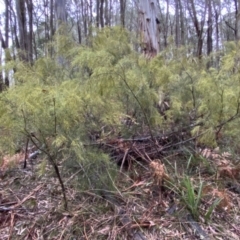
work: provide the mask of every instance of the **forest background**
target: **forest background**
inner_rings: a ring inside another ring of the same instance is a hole
[[[90,193],[103,198],[118,208],[115,197],[132,199],[129,192],[124,193],[123,189],[133,186],[142,188],[146,187],[141,180],[146,179],[159,187],[157,191],[161,197],[160,204],[170,205],[168,198],[173,192],[190,214],[191,218],[190,223],[200,222],[203,215],[205,228],[217,206],[229,210],[233,204],[225,188],[229,184],[236,184],[240,170],[239,158],[240,90],[240,52],[239,48],[240,32],[240,0],[135,0],[95,0],[45,0],[41,1],[25,0],[6,0],[1,2],[4,7],[0,17],[1,62],[0,75],[0,137],[1,169],[2,178],[7,178],[18,160],[27,168],[33,154],[41,154],[41,159],[36,168],[37,179],[51,179],[52,174],[48,167],[51,166],[60,186],[60,191],[54,194],[62,195],[62,205],[58,208],[70,211],[76,207],[70,199],[69,192],[74,191],[82,197]],[[87,231],[84,224],[76,230],[74,225],[79,219],[76,214],[71,228],[65,230],[62,236],[89,236],[93,239],[99,239],[98,233],[114,239],[116,232],[109,228],[105,231],[91,229],[90,223],[86,221],[89,214],[85,215]],[[146,214],[145,218],[138,223],[138,228],[158,225],[146,219],[151,216]],[[117,214],[123,227],[120,231],[125,231],[127,226],[133,224],[131,215],[126,225],[118,212]],[[199,231],[199,227],[185,234],[190,238],[196,233],[206,237],[208,233]],[[211,201],[207,201],[207,207],[200,207],[202,199],[211,191]],[[47,223],[39,232],[49,231],[54,235],[57,228],[50,231]],[[125,182],[119,181],[119,174],[124,176]],[[68,185],[69,178],[73,179],[75,184]],[[238,234],[239,228],[235,227],[232,232]],[[167,232],[165,236],[170,236],[173,232]],[[168,192],[166,199],[161,195]],[[101,208],[101,215],[106,212]],[[212,181],[204,180],[206,176]],[[165,181],[166,189],[162,190]],[[101,205],[98,200],[96,207]],[[150,172],[147,178],[145,172]],[[96,223],[96,229],[101,228]],[[152,194],[155,190],[149,189]]]

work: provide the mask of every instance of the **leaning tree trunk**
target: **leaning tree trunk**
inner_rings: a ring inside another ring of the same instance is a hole
[[[149,58],[151,58],[155,56],[159,53],[160,48],[159,43],[159,26],[158,28],[159,23],[160,23],[158,19],[157,2],[156,0],[140,0],[139,3],[139,13],[140,29],[142,37],[142,50],[145,55]]]

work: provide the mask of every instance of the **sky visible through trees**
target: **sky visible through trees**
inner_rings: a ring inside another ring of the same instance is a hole
[[[39,1],[35,0],[1,0],[0,5],[1,17],[0,21],[1,53],[1,58],[4,63],[12,59],[20,58],[26,61],[32,62],[39,58],[53,53],[47,51],[47,45],[52,42],[59,23],[66,23],[68,32],[78,44],[86,45],[90,45],[92,37],[97,29],[101,29],[105,27],[122,26],[131,32],[133,48],[138,52],[142,52],[146,51],[147,41],[157,42],[156,51],[162,51],[172,44],[179,47],[184,46],[189,48],[189,53],[193,53],[200,58],[205,55],[209,55],[214,51],[220,51],[224,46],[224,42],[238,40],[240,37],[240,21],[239,0],[158,0],[154,1],[154,16],[152,10],[146,13],[148,1],[118,0],[99,0],[95,1],[91,0],[62,0],[60,1],[48,0]],[[2,73],[3,82],[9,86],[9,82],[4,71]],[[151,22],[156,23],[153,27],[143,24],[151,21]],[[145,20],[140,23],[141,17]],[[141,9],[141,4],[144,4],[143,9]],[[146,33],[152,35],[147,37]],[[145,40],[141,38],[145,35]]]

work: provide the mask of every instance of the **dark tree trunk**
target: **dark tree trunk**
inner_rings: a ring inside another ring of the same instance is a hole
[[[27,61],[28,59],[28,52],[27,54],[28,49],[27,30],[26,12],[25,5],[25,0],[17,0],[16,3],[16,8],[18,23],[19,37],[20,53],[19,55],[21,59]]]
[[[8,0],[5,0],[5,44],[2,44],[2,46],[5,52],[5,62],[7,62],[12,59],[10,59],[9,46],[9,11],[10,13],[9,5],[12,3]],[[8,88],[10,84],[9,80],[9,76],[8,72],[5,72],[5,76],[4,83]],[[3,78],[2,75],[1,78]]]
[[[177,0],[179,1],[180,14],[180,18],[181,34],[181,45],[185,45],[185,18],[183,10],[183,8],[181,0]]]
[[[32,0],[27,0],[28,17],[29,19],[29,32],[27,42],[28,40],[28,59],[32,64],[33,60],[33,5]]]
[[[206,5],[205,3],[203,14],[201,17],[201,21],[198,20],[198,16],[199,17],[196,10],[195,5],[193,0],[188,0],[188,7],[189,13],[193,22],[195,29],[197,37],[197,49],[196,54],[199,59],[202,57],[203,41],[203,33],[205,21],[206,11]]]
[[[120,0],[120,15],[121,23],[122,27],[125,27],[125,18],[126,4],[126,0]]]
[[[207,26],[208,24],[207,33],[207,55],[210,55],[213,49],[213,41],[212,36],[213,30],[212,9],[212,0],[208,0],[208,17]]]
[[[100,22],[101,28],[104,28],[104,0],[100,0],[100,4],[99,9],[100,7],[99,12]]]
[[[99,8],[100,4],[100,0],[96,0],[96,27],[99,28],[100,18],[100,13]]]
[[[180,20],[179,11],[180,9],[179,4],[179,0],[175,0],[175,23],[176,21],[175,26],[175,43],[177,47],[180,45]]]
[[[239,41],[240,39],[240,0],[237,0],[235,4],[236,4],[236,40]]]

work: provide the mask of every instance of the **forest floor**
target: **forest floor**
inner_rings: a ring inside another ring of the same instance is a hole
[[[63,172],[62,176],[66,189],[68,204],[68,210],[63,209],[62,192],[58,181],[48,164],[43,164],[44,157],[41,153],[36,159],[29,160],[27,168],[23,169],[23,162],[19,161],[10,167],[1,171],[0,190],[0,239],[87,239],[91,240],[108,239],[132,239],[136,240],[179,239],[240,239],[240,200],[239,167],[231,154],[222,152],[218,149],[205,149],[193,154],[189,153],[184,154],[174,152],[155,160],[150,164],[146,161],[133,161],[127,168],[119,167],[119,171],[114,183],[115,190],[109,192],[97,189],[81,190],[78,176],[84,173],[80,167],[71,172]],[[44,173],[40,173],[44,165]],[[24,155],[15,157],[20,159]],[[61,162],[58,166],[61,170]]]

